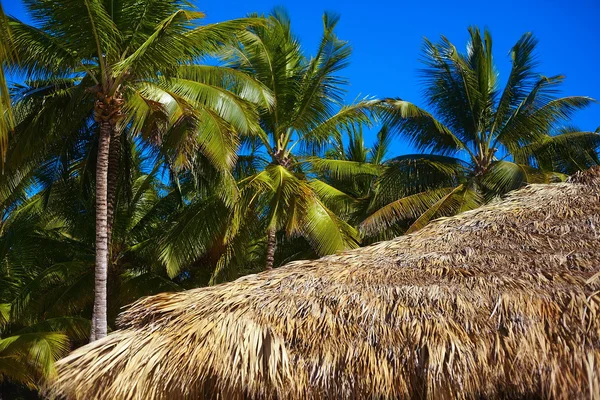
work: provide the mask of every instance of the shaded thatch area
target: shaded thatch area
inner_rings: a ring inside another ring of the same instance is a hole
[[[492,205],[435,222],[415,234],[317,260],[293,262],[284,267],[222,285],[141,299],[119,318],[122,329],[103,339],[78,350],[59,363],[59,378],[52,386],[52,392],[71,398],[131,399],[234,398],[419,398],[436,399],[530,397],[555,398],[600,398],[600,169],[577,176],[571,183],[529,186]]]

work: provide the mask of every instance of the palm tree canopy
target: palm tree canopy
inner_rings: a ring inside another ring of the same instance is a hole
[[[11,185],[7,174],[2,181],[2,209],[4,213],[0,227],[0,315],[0,380],[4,391],[21,384],[34,390],[53,373],[55,361],[64,356],[73,348],[88,341],[90,329],[89,317],[93,300],[94,268],[94,222],[93,167],[83,158],[65,167],[66,172],[52,160],[38,167],[37,173],[27,178],[25,188],[21,184]],[[158,261],[159,239],[170,214],[177,210],[179,203],[170,196],[158,195],[165,189],[156,170],[144,172],[146,159],[129,139],[124,147],[129,150],[123,156],[122,173],[128,175],[119,181],[119,200],[116,212],[111,249],[111,280],[108,291],[111,301],[108,310],[109,325],[114,327],[114,321],[122,306],[143,296],[160,292],[180,290],[180,286],[168,278]],[[39,191],[32,194],[31,187],[40,187]],[[19,182],[20,175],[15,173],[15,180]]]
[[[511,50],[512,68],[505,86],[501,89],[492,53],[491,32],[472,27],[466,53],[461,52],[444,36],[438,44],[425,39],[422,55],[424,67],[421,71],[428,111],[403,99],[386,99],[379,111],[393,132],[408,140],[417,150],[425,152],[390,162],[377,183],[378,188],[370,206],[371,215],[361,223],[363,235],[392,234],[420,229],[432,219],[471,209],[528,183],[541,183],[564,179],[565,175],[597,164],[600,138],[596,132],[563,133],[563,126],[576,111],[589,105],[595,100],[584,96],[557,97],[558,88],[564,79],[562,75],[547,77],[537,73],[537,41],[531,33],[524,34]]]
[[[358,246],[357,231],[327,206],[328,200],[338,192],[332,187],[317,180],[312,169],[314,151],[327,147],[334,138],[341,138],[341,131],[357,125],[370,123],[370,109],[377,102],[363,101],[346,106],[342,103],[346,80],[337,74],[347,65],[350,54],[349,44],[338,38],[334,31],[339,17],[328,14],[323,15],[323,35],[316,54],[310,58],[305,54],[292,31],[291,22],[283,10],[278,9],[265,18],[265,24],[250,26],[235,45],[224,49],[231,68],[254,77],[273,94],[272,107],[262,107],[259,111],[260,130],[244,135],[244,143],[252,151],[241,158],[235,169],[240,195],[229,212],[214,198],[195,208],[212,207],[227,218],[209,218],[201,228],[187,218],[173,230],[172,239],[161,255],[171,274],[180,273],[184,253],[197,258],[216,242],[222,248],[223,260],[232,258],[234,242],[239,247],[239,235],[248,233],[247,223],[260,226],[263,232],[267,232],[266,253],[279,241],[300,239],[319,256]],[[201,218],[202,214],[194,213]]]
[[[8,21],[16,59],[9,66],[24,73],[28,80],[14,95],[17,105],[21,102],[20,132],[46,132],[45,140],[30,141],[38,147],[51,139],[62,140],[89,125],[98,117],[98,99],[123,98],[124,102],[118,113],[109,117],[119,122],[119,129],[143,135],[146,140],[161,141],[156,135],[158,127],[171,126],[167,140],[188,157],[199,150],[210,158],[216,166],[226,169],[234,165],[239,133],[247,134],[258,129],[256,111],[251,102],[266,107],[272,102],[270,91],[244,73],[228,68],[201,64],[202,59],[214,55],[222,44],[233,41],[249,24],[261,24],[259,19],[243,19],[205,25],[197,24],[203,15],[184,1],[123,1],[106,3],[98,0],[55,2],[34,0],[25,2],[33,21],[32,26],[12,18]],[[21,148],[24,157],[31,152]],[[181,159],[172,162],[183,164]]]
[[[557,86],[564,80],[564,76],[542,76],[536,70],[538,65],[536,51],[537,41],[531,33],[524,34],[511,50],[512,68],[505,87],[501,90],[492,54],[492,37],[488,30],[482,34],[478,28],[471,27],[467,53],[462,53],[444,36],[438,45],[426,40],[423,50],[423,64],[422,74],[427,105],[431,109],[431,113],[403,100],[390,100],[392,120],[394,116],[401,133],[411,140],[419,150],[430,150],[440,154],[454,154],[463,150],[470,161],[484,169],[496,157],[513,152],[521,146],[536,140],[550,131],[559,122],[565,122],[575,111],[592,103],[593,99],[583,96],[557,97]]]
[[[243,36],[239,46],[233,49],[226,55],[231,61],[231,66],[251,74],[272,91],[274,98],[274,106],[261,112],[261,125],[266,136],[262,138],[265,146],[272,157],[282,159],[290,156],[293,147],[300,145],[299,151],[326,145],[331,138],[339,134],[341,129],[359,123],[369,123],[368,113],[370,102],[363,101],[351,106],[343,107],[343,98],[348,81],[339,73],[348,65],[351,52],[349,43],[337,37],[335,29],[339,21],[339,16],[327,13],[323,14],[323,34],[316,53],[310,57],[305,54],[298,39],[293,33],[290,19],[282,9],[276,9],[267,19],[267,25],[251,27],[248,34]]]

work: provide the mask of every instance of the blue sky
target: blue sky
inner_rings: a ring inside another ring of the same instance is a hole
[[[198,8],[207,14],[207,22],[215,22],[244,16],[251,12],[267,13],[276,6],[285,6],[291,17],[294,29],[308,52],[312,53],[317,46],[322,27],[321,18],[323,11],[333,11],[342,15],[338,28],[338,35],[352,44],[354,50],[351,63],[344,74],[351,82],[348,93],[349,102],[358,96],[398,97],[423,105],[418,75],[419,53],[424,37],[436,41],[443,33],[460,49],[464,49],[468,37],[467,28],[471,25],[490,28],[493,36],[494,53],[502,81],[506,78],[510,69],[509,50],[524,32],[533,32],[539,40],[540,73],[547,75],[565,74],[567,78],[563,88],[563,95],[587,95],[600,100],[600,0],[540,0],[450,1],[435,0],[423,1],[373,0],[369,1],[311,0],[294,1],[270,0],[221,1],[196,1]],[[600,104],[595,104],[575,117],[574,124],[585,130],[593,130],[600,126]],[[1,0],[6,12],[18,17],[25,16],[19,0]],[[397,140],[393,150],[396,154],[410,151],[403,142]]]

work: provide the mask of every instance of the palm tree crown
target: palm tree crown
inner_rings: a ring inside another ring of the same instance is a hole
[[[357,245],[356,231],[327,207],[327,199],[337,191],[322,181],[317,180],[311,172],[312,155],[318,155],[347,129],[370,122],[369,114],[375,102],[366,100],[347,106],[343,106],[346,80],[337,74],[348,64],[351,49],[347,42],[339,39],[335,32],[339,17],[326,13],[323,17],[323,34],[316,54],[309,58],[304,55],[298,41],[292,32],[289,18],[282,10],[276,10],[268,19],[268,25],[250,28],[250,33],[230,55],[233,67],[253,75],[272,91],[274,98],[273,108],[263,110],[260,115],[261,133],[248,140],[258,142],[267,154],[263,169],[241,181],[241,190],[257,191],[261,195],[253,197],[265,219],[267,234],[267,269],[273,265],[276,237],[276,233],[281,230],[289,237],[300,236],[305,238],[319,256]]]
[[[197,64],[201,58],[214,52],[221,44],[232,40],[237,33],[254,21],[244,19],[199,27],[196,21],[204,15],[193,9],[184,1],[124,1],[107,3],[99,0],[71,1],[29,0],[25,3],[35,25],[27,25],[15,19],[10,20],[9,27],[18,62],[16,66],[24,71],[28,77],[36,80],[29,83],[31,89],[23,99],[36,95],[49,87],[59,87],[41,104],[42,110],[25,109],[26,116],[41,110],[31,118],[23,117],[24,132],[34,132],[42,128],[55,140],[65,141],[65,137],[92,125],[97,133],[96,178],[96,303],[92,330],[99,322],[98,337],[106,335],[106,275],[115,206],[115,194],[121,148],[120,132],[153,134],[159,121],[174,127],[179,134],[189,137],[186,141],[196,144],[191,148],[205,152],[221,168],[228,168],[234,163],[238,132],[248,132],[258,129],[255,110],[247,101],[269,103],[267,91],[244,74],[222,68]]]
[[[395,168],[389,168],[380,181],[380,196],[372,204],[373,214],[362,223],[362,230],[368,234],[380,232],[401,221],[413,220],[410,230],[417,229],[436,216],[446,215],[473,208],[492,198],[531,182],[546,182],[564,171],[557,169],[548,170],[544,167],[555,167],[561,155],[573,154],[567,148],[571,138],[577,137],[579,146],[584,142],[589,150],[597,148],[600,136],[592,132],[583,132],[569,137],[555,136],[551,139],[554,144],[555,165],[547,162],[552,145],[540,145],[544,140],[576,111],[592,103],[593,99],[581,96],[557,97],[557,88],[564,76],[542,76],[537,73],[536,40],[531,33],[524,34],[511,50],[512,68],[505,87],[501,89],[492,54],[492,36],[487,30],[482,34],[478,28],[469,28],[470,38],[466,53],[461,53],[445,36],[437,45],[426,39],[423,51],[424,68],[422,72],[424,91],[429,112],[407,101],[399,99],[386,99],[382,112],[389,124],[401,136],[408,139],[418,150],[430,153],[403,157]],[[404,190],[406,181],[413,186],[409,191]],[[406,176],[409,164],[414,171]],[[390,196],[394,191],[398,194],[393,201]],[[593,161],[593,156],[588,154],[588,163]]]

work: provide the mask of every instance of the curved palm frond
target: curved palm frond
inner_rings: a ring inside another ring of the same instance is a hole
[[[460,140],[451,130],[429,113],[415,105],[409,102],[398,99],[388,99],[380,105],[379,110],[387,124],[409,140],[411,144],[421,151],[429,151],[429,150],[443,154],[450,154],[455,153],[460,150],[470,151],[465,143]]]
[[[203,201],[198,201],[187,206],[182,212],[177,221],[164,237],[160,252],[160,257],[170,277],[174,277],[182,270],[183,266],[198,259],[207,252],[216,241],[223,239],[227,221],[223,216],[228,214],[228,210],[219,199],[210,198]]]
[[[350,215],[356,211],[358,200],[341,190],[318,179],[309,180],[309,185],[318,197],[328,209],[332,211],[337,217],[345,217]]]
[[[383,163],[384,169],[375,182],[375,193],[371,209],[405,196],[441,187],[457,186],[465,178],[468,172],[468,165],[462,160],[448,156],[416,154],[396,157]]]
[[[345,160],[333,159],[314,157],[310,157],[305,160],[307,161],[315,172],[328,175],[336,179],[353,179],[362,175],[377,176],[381,173],[384,168],[378,165],[365,162],[360,162]]]
[[[587,132],[574,128],[568,128],[565,130],[560,130],[558,134],[554,135],[547,135],[542,139],[530,145],[522,147],[516,155],[515,160],[520,163],[529,163],[545,170],[565,174],[571,174],[577,171],[586,169],[600,164],[599,154],[600,148],[600,135],[596,132]]]
[[[552,179],[553,173],[534,168],[528,165],[518,164],[507,161],[497,161],[492,164],[487,172],[483,176],[480,181],[483,187],[487,190],[486,197],[489,199],[506,194],[510,191],[515,190],[529,183],[549,183]]]
[[[361,222],[359,228],[363,234],[368,236],[376,234],[387,229],[400,222],[415,220],[425,213],[439,202],[444,199],[456,189],[454,188],[443,188],[439,189],[434,189],[406,196],[392,202],[378,209]]]

